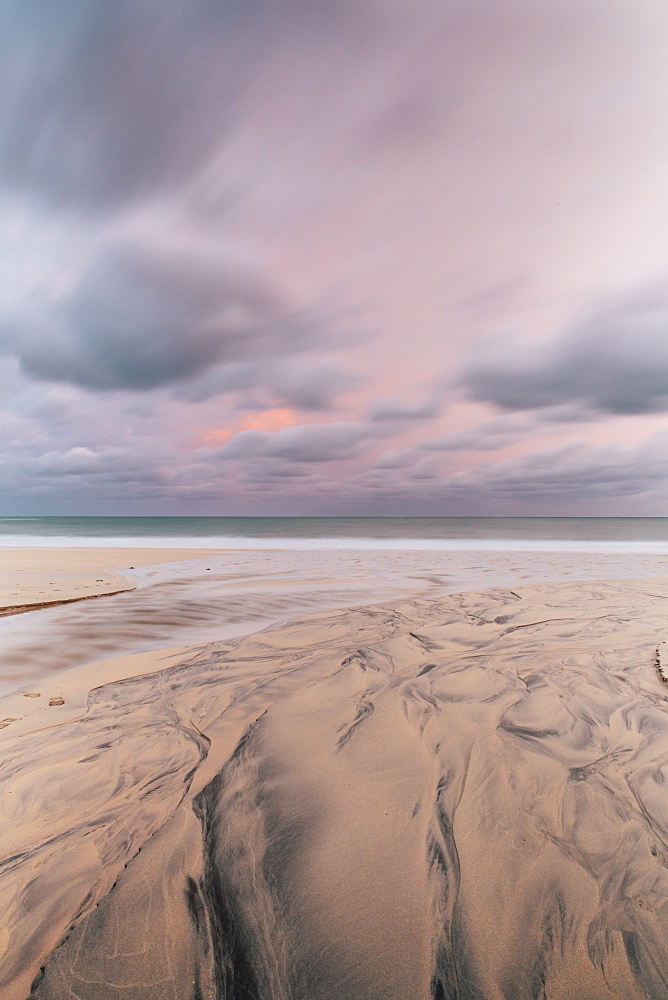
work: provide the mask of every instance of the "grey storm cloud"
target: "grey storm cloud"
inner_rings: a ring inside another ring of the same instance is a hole
[[[544,351],[538,353],[526,347],[514,351],[507,345],[506,354],[470,363],[460,380],[474,399],[491,402],[504,409],[526,409],[556,407],[566,404],[575,404],[581,408],[581,418],[592,412],[612,414],[638,414],[668,411],[668,292],[653,293],[625,301],[598,311]],[[573,419],[573,410],[565,409],[566,419]]]
[[[502,460],[480,462],[470,469],[444,473],[426,463],[417,465],[413,472],[380,465],[358,477],[356,485],[371,487],[375,492],[391,490],[407,502],[425,503],[424,509],[437,512],[447,505],[448,511],[458,515],[521,514],[529,508],[541,514],[570,513],[575,502],[581,510],[593,513],[614,513],[621,498],[627,498],[634,503],[642,496],[665,497],[668,478],[668,454],[666,434],[657,434],[636,445],[616,445],[594,446],[584,441],[530,451],[522,455]],[[418,455],[417,449],[407,459]]]
[[[199,402],[222,393],[236,393],[239,397],[236,407],[240,410],[264,410],[280,405],[307,412],[324,412],[336,408],[338,397],[359,386],[365,380],[362,375],[331,361],[321,360],[317,355],[309,354],[308,348],[315,340],[325,345],[330,340],[328,323],[322,318],[314,318],[307,324],[303,320],[303,329],[311,332],[305,337],[295,337],[292,344],[295,353],[290,354],[288,363],[275,355],[237,362],[227,362],[211,369],[176,390],[178,398],[191,402]],[[289,353],[290,346],[284,338],[280,353]],[[307,349],[302,357],[297,353],[306,341]]]
[[[291,363],[289,367],[284,366],[267,371],[263,383],[271,388],[285,402],[296,409],[315,412],[333,409],[337,397],[358,386],[363,380],[361,375],[345,369],[339,365],[331,362],[315,360],[310,363]]]
[[[447,484],[449,495],[521,503],[527,500],[543,503],[635,496],[665,486],[668,469],[665,435],[657,435],[636,446],[612,445],[593,447],[583,442],[574,442],[563,446],[541,449],[505,461],[480,463],[472,469],[452,475]]]
[[[290,462],[315,463],[345,460],[358,456],[369,442],[369,429],[362,423],[340,422],[326,425],[304,425],[291,427],[272,433],[256,430],[250,430],[239,433],[215,453],[219,459],[282,459]]]
[[[277,48],[295,38],[332,34],[339,23],[354,15],[355,5],[344,0],[316,5],[302,0],[138,0],[68,0],[67,4],[40,0],[6,0],[0,13],[0,75],[3,97],[0,113],[0,180],[39,193],[45,200],[87,209],[109,208],[131,198],[157,195],[189,180],[223,145],[239,121],[243,121],[259,69]]]
[[[3,55],[2,175],[6,181],[38,191],[47,197],[85,205],[106,204],[185,179],[219,138],[225,113],[213,117],[203,112],[217,97],[221,108],[231,103],[228,66],[214,58],[215,36],[208,21],[202,24],[203,3],[192,3],[190,19],[182,5],[167,1],[161,14],[154,3],[103,2],[75,0],[65,5],[31,1],[4,5],[4,37],[7,50]]]
[[[39,379],[74,383],[87,388],[142,390],[191,378],[213,366],[294,351],[312,344],[318,336],[306,322],[291,313],[277,295],[258,279],[228,270],[213,262],[192,257],[172,257],[143,253],[130,246],[108,252],[93,264],[70,295],[54,307],[44,329],[7,328],[3,336],[5,353],[17,353],[24,372]]]
[[[456,452],[461,451],[493,451],[526,437],[540,425],[534,419],[525,415],[505,414],[497,418],[480,425],[453,432],[436,438],[431,438],[424,441],[422,447],[430,451]]]

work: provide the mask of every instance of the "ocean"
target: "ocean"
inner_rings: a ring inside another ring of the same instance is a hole
[[[564,517],[171,517],[17,517],[0,517],[0,547],[87,546],[254,549],[345,549],[486,550],[501,549],[545,551],[668,552],[668,518]]]
[[[0,618],[0,694],[77,665],[138,652],[212,642],[264,629],[304,614],[383,603],[560,580],[668,577],[668,518],[379,518],[65,517],[0,517],[0,562],[11,569],[12,549],[31,547],[54,548],[54,566],[59,564],[58,548],[94,547],[190,549],[181,560],[119,571],[136,583],[135,591]]]

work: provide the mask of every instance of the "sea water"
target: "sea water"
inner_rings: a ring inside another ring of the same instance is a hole
[[[264,549],[325,549],[354,548],[435,550],[480,549],[521,549],[539,551],[607,551],[668,552],[668,518],[566,517],[153,517],[54,517],[0,517],[0,546],[43,547],[99,546],[138,547]]]

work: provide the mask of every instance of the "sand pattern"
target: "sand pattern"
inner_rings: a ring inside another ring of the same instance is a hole
[[[209,645],[176,667],[95,688],[77,717],[12,736],[12,725],[2,731],[4,828],[0,885],[4,930],[0,994],[5,999],[196,1000],[203,998],[274,1000],[586,1000],[668,997],[668,693],[658,671],[658,648],[668,632],[668,581],[615,583],[552,584],[310,615],[271,631]]]

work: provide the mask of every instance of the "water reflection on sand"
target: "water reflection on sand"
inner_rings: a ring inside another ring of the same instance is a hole
[[[449,593],[557,579],[642,577],[668,574],[668,557],[661,555],[573,553],[519,551],[331,550],[233,551],[202,559],[134,570],[138,590],[103,598],[40,610],[0,619],[0,693],[8,692],[42,675],[92,661],[153,649],[204,643],[252,632],[303,613],[412,597],[430,598]]]

